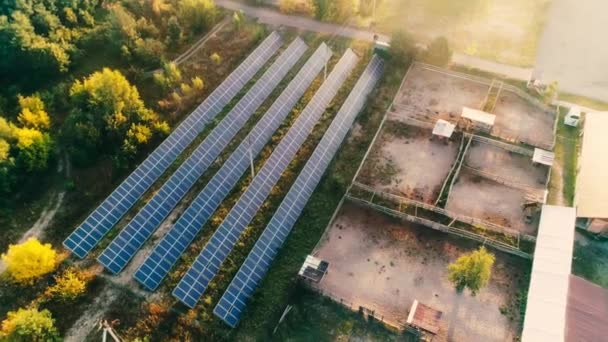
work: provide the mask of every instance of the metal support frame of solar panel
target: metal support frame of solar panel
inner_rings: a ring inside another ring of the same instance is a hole
[[[257,155],[263,148],[323,68],[331,56],[331,50],[323,43],[309,59],[248,135],[193,201],[174,225],[169,230],[134,274],[136,280],[149,290],[155,290],[206,222],[250,166],[249,157]]]
[[[325,134],[274,215],[219,301],[214,310],[214,314],[232,327],[236,326],[246,305],[246,301],[253,293],[255,289],[268,270],[272,261],[283,244],[330,163],[353,123],[356,116],[363,107],[368,95],[372,91],[380,77],[383,65],[382,61],[379,57],[374,56],[361,76]]]
[[[197,136],[203,129],[238,93],[276,52],[282,44],[280,35],[273,32],[201,103],[121,184],[88,216],[82,224],[73,231],[63,243],[65,247],[78,257],[84,258],[92,249],[132,206],[167,169],[171,164]]]
[[[279,144],[243,194],[231,210],[177,286],[173,291],[173,295],[189,307],[194,307],[212,279],[219,270],[221,265],[231,251],[241,233],[251,221],[282,174],[310,133],[341,86],[357,63],[357,56],[349,49],[340,60],[337,65],[299,117]]]
[[[270,95],[275,88],[307,50],[307,46],[300,38],[296,38],[289,46],[254,84],[248,92],[222,120],[152,198],[110,244],[97,259],[106,269],[115,274],[120,272],[127,264],[160,224],[170,213],[224,149],[254,113]]]

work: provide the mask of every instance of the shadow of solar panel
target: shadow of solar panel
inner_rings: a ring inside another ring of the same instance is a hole
[[[164,140],[162,144],[158,147],[108,196],[62,244],[75,255],[81,258],[85,257],[101,239],[120,219],[129,209],[158,178],[203,129],[261,68],[271,56],[275,54],[282,44],[281,37],[274,31],[233,72]]]
[[[232,209],[174,290],[173,295],[188,306],[193,307],[196,303],[232,249],[241,234],[265,200],[275,184],[311,131],[343,83],[357,63],[357,56],[349,48],[343,56],[293,125]]]
[[[143,208],[109,245],[98,258],[99,262],[111,272],[116,274],[122,270],[150,236],[181,200],[224,149],[248,120],[301,57],[307,49],[306,45],[300,38],[296,38],[246,94],[204,140]]]
[[[272,261],[294,225],[353,123],[356,116],[362,109],[368,96],[375,86],[381,75],[383,68],[382,60],[378,57],[374,56],[362,74],[325,134],[274,215],[214,309],[214,314],[231,327],[235,327],[238,322],[245,307],[247,299],[252,295],[255,289],[268,270]]]
[[[249,156],[255,156],[260,152],[301,97],[321,70],[331,55],[331,51],[323,43],[309,59],[244,140],[194,200],[181,217],[163,238],[136,272],[134,278],[150,291],[156,289],[162,280],[209,218],[250,165]]]

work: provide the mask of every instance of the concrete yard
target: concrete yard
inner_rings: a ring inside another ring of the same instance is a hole
[[[511,341],[518,336],[517,314],[510,319],[501,313],[501,309],[512,308],[519,288],[528,286],[523,282],[525,270],[530,267],[526,261],[498,253],[489,285],[473,297],[467,290],[459,295],[447,278],[447,266],[463,253],[478,247],[476,243],[395,219],[372,210],[346,202],[316,250],[316,256],[329,262],[329,271],[325,277],[316,287],[324,293],[331,296],[356,310],[361,306],[374,312],[375,317],[394,324],[402,324],[406,321],[409,309],[415,299],[426,305],[443,312],[440,332],[434,341]]]
[[[526,223],[523,207],[526,202],[526,191],[507,186],[490,179],[470,173],[466,168],[463,168],[456,181],[450,193],[446,208],[449,211],[457,214],[475,218],[492,223],[527,234],[536,235],[537,227],[536,222]]]
[[[531,157],[506,150],[496,146],[484,143],[473,141],[467,152],[465,159],[465,165],[482,171],[512,182],[520,184],[523,187],[530,187],[544,190],[548,175],[549,167],[540,164],[534,165]]]
[[[516,142],[522,142],[534,146],[546,149],[552,149],[554,138],[554,128],[557,112],[545,110],[531,103],[527,100],[508,90],[503,90],[500,94],[493,112],[496,116],[496,121],[491,133],[493,135]]]
[[[432,139],[432,131],[390,120],[386,123],[380,139],[376,144],[373,156],[367,160],[364,166],[364,176],[357,180],[380,191],[381,191],[423,202],[433,204],[436,200],[443,184],[457,156],[461,140],[457,136],[448,142],[440,141],[436,137]]]

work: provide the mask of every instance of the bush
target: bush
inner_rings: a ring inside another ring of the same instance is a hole
[[[6,319],[2,323],[2,327],[0,331],[0,337],[8,341],[59,341],[58,333],[54,325],[54,320],[49,310],[44,310],[40,311],[36,308],[30,309],[20,309],[15,312],[9,312]]]
[[[17,282],[23,284],[31,284],[36,279],[55,270],[57,263],[57,254],[50,244],[41,244],[36,238],[30,238],[24,243],[17,245],[10,245],[7,253],[2,255],[2,260],[6,265],[8,274]]]
[[[480,247],[479,249],[468,254],[466,254],[460,257],[453,263],[448,266],[448,278],[455,286],[458,291],[461,291],[465,288],[469,288],[474,296],[482,287],[485,287],[490,280],[492,267],[495,261],[495,256],[487,251],[485,247]]]
[[[445,37],[438,37],[431,42],[422,55],[422,60],[427,63],[442,67],[448,66],[452,56],[452,52],[449,47],[449,43]]]

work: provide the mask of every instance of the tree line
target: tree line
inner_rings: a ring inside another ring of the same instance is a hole
[[[67,152],[76,166],[90,165],[103,155],[111,156],[117,166],[124,167],[149,143],[168,134],[171,128],[154,109],[163,110],[162,104],[152,108],[146,106],[138,89],[127,80],[141,80],[146,71],[162,68],[177,68],[166,63],[174,50],[203,33],[215,24],[219,15],[213,0],[23,0],[4,2],[0,8],[0,104],[0,195],[14,191],[17,184],[45,172],[52,163],[58,147]],[[203,81],[200,77],[185,85],[176,96],[182,96],[203,88]],[[154,76],[159,92],[165,92],[178,85],[170,80],[163,83],[161,76]]]

